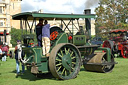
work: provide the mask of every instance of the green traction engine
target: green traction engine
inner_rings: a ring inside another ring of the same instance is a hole
[[[49,73],[50,71],[55,78],[66,80],[69,79],[77,78],[76,77],[80,70],[82,64],[85,69],[85,70],[105,73],[110,72],[113,70],[115,64],[114,59],[111,55],[110,49],[108,48],[103,48],[97,45],[90,45],[87,40],[87,38],[84,32],[85,31],[78,32],[80,33],[75,33],[75,28],[79,30],[80,28],[76,26],[75,27],[74,21],[77,21],[78,23],[79,18],[83,18],[85,19],[89,18],[93,18],[96,16],[92,14],[88,15],[68,14],[53,14],[41,13],[37,13],[25,12],[27,13],[22,13],[14,15],[13,18],[15,20],[21,20],[21,29],[23,29],[23,23],[26,23],[24,27],[26,28],[26,31],[28,31],[27,27],[30,27],[30,34],[23,35],[23,51],[24,51],[26,55],[25,64],[30,72],[36,75],[44,73]],[[32,41],[34,42],[34,37],[32,34],[32,28],[35,28],[27,25],[29,20],[32,21],[33,19],[33,23],[32,25],[33,27],[34,22],[36,27],[36,21],[40,19],[38,18],[42,18],[48,20],[52,20],[57,19],[55,20],[60,20],[61,22],[65,27],[65,28],[55,26],[50,28],[50,40],[51,45],[50,50],[50,55],[51,56],[47,57],[42,54],[42,47],[35,46],[31,47],[28,45],[30,45],[29,42]],[[71,23],[72,25],[72,29],[67,26]],[[69,20],[69,23],[67,24],[63,21],[68,20]]]

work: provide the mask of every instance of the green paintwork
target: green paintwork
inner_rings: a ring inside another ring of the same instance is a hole
[[[23,47],[23,51],[25,52],[27,59],[31,59],[26,63],[33,64],[31,63],[35,63],[38,68],[38,71],[42,71],[40,72],[45,73],[49,72],[48,67],[48,58],[42,55],[42,48],[40,47]]]
[[[107,55],[107,61],[110,62],[111,62],[111,52],[110,48],[106,48],[100,47],[96,50],[102,50],[106,51]]]
[[[80,51],[82,56],[87,56],[93,54],[94,50],[93,52],[94,46],[93,48],[89,47],[84,47],[86,48],[79,48],[79,52]]]
[[[86,36],[84,35],[73,35],[73,44],[76,45],[85,45],[86,43]]]
[[[64,67],[65,68],[68,70],[72,70],[71,69],[72,60],[70,54],[69,53],[65,55],[62,57],[62,64]]]
[[[56,41],[54,43],[56,44],[54,46],[60,43],[68,43],[68,37],[66,33],[60,33],[58,36]]]
[[[52,19],[56,18],[56,20],[61,20],[59,19],[67,20],[71,19],[84,18],[95,18],[95,15],[93,14],[84,15],[86,14],[57,14],[47,13],[43,13],[29,12],[23,12],[25,13],[20,13],[12,16],[13,19],[16,20],[26,19],[27,18],[29,20],[33,20],[33,18],[41,18],[49,20],[54,20]]]
[[[39,71],[42,71],[42,73],[48,73],[49,72],[48,65],[48,58],[46,57],[42,57],[41,59],[41,63],[39,67],[38,68]]]
[[[26,56],[25,57],[30,60],[27,62],[28,63],[32,64],[30,63],[35,62],[34,51],[33,52],[32,48],[26,47],[22,47],[23,51],[24,51]]]

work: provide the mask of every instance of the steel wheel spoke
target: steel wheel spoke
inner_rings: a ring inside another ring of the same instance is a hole
[[[74,52],[71,52],[70,57],[72,57],[73,53]]]
[[[57,64],[55,65],[58,66],[62,65],[62,63],[61,63]]]
[[[57,61],[61,61],[63,60],[57,59],[55,60]]]
[[[63,66],[60,66],[57,71],[58,72],[61,68]]]
[[[64,68],[61,74],[62,76],[65,70],[65,68]]]
[[[70,50],[70,49],[69,47],[68,50],[68,54]]]
[[[68,54],[66,48],[64,48],[66,54]]]
[[[74,62],[72,62],[72,64],[77,64]]]
[[[71,67],[72,70],[75,70],[73,69],[75,68]]]
[[[67,71],[65,69],[65,76],[67,76]]]
[[[58,53],[58,56],[63,57],[62,55]]]
[[[75,59],[76,57],[75,56],[70,59]]]
[[[62,56],[63,56],[63,53],[61,49],[60,51]]]

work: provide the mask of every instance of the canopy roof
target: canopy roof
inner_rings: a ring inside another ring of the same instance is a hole
[[[128,30],[122,29],[118,29],[110,31],[110,33],[127,33],[128,31]]]
[[[114,30],[110,30],[112,31],[98,33],[99,34],[114,34],[123,33],[127,33],[128,31],[128,30],[122,29],[116,29]]]
[[[32,20],[35,18],[37,19],[42,18],[48,20],[54,20],[52,19],[61,20],[61,19],[64,20],[74,19],[85,18],[95,18],[95,14],[56,14],[48,13],[44,13],[30,12],[23,12],[25,13],[20,13],[12,16],[13,19],[15,20],[19,20],[23,19]]]
[[[2,35],[3,37],[4,32],[0,32],[0,37]],[[6,35],[9,35],[9,33],[6,33]]]

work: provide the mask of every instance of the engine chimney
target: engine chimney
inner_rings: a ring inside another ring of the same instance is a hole
[[[90,18],[86,18],[85,20],[86,26],[86,30],[88,34],[90,40],[91,38],[91,19]],[[84,12],[85,15],[87,15],[91,14],[91,9],[85,9]]]

